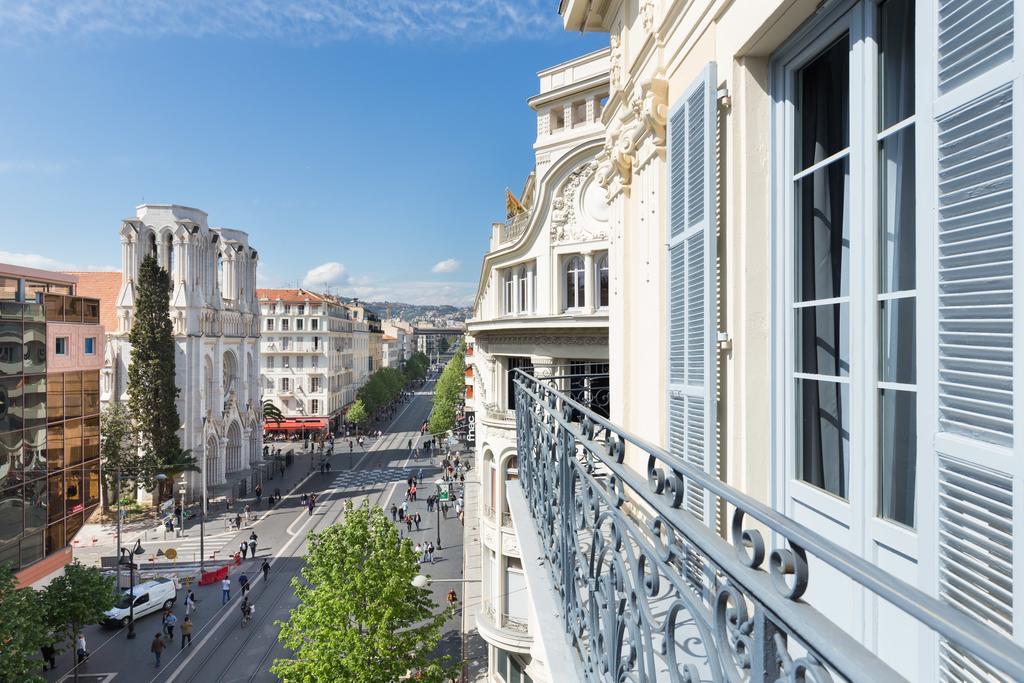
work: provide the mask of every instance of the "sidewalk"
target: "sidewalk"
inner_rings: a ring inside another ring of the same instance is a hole
[[[289,504],[289,493],[313,474],[319,474],[321,455],[302,450],[299,442],[291,465],[287,467],[284,473],[264,482],[262,501],[258,506],[254,495],[236,500],[229,507],[223,502],[209,503],[203,545],[207,563],[218,565],[232,556],[237,550],[242,538],[248,538],[252,525],[268,512],[267,497],[278,488],[283,497],[276,506]],[[138,539],[145,551],[139,559],[142,572],[148,569],[188,571],[199,564],[200,556],[200,524],[197,516],[185,522],[184,534],[180,537],[174,532],[167,532],[163,524],[152,519],[133,521],[122,524],[122,546],[132,548]],[[101,566],[102,558],[116,557],[116,523],[85,524],[72,543],[74,558],[89,566]],[[376,440],[367,439],[364,450],[356,445],[351,457],[345,444],[344,452],[340,451],[342,439],[336,439],[334,453],[329,459],[335,472],[340,470],[345,458],[361,456]],[[230,526],[236,515],[242,515],[242,530],[235,530]],[[163,554],[173,547],[178,557],[169,561]],[[251,505],[251,521],[247,523],[244,516],[245,504]],[[294,497],[301,495],[300,489]]]
[[[462,628],[463,637],[464,681],[470,683],[487,680],[488,672],[488,650],[487,645],[476,627],[476,615],[482,604],[482,576],[480,530],[480,504],[481,492],[479,467],[473,456],[474,451],[460,444],[460,452],[467,455],[462,456],[473,462],[473,467],[466,474],[464,490],[465,513],[464,546],[464,562],[463,575],[466,580]]]

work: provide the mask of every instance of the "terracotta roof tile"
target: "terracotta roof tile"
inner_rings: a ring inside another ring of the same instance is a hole
[[[302,289],[283,289],[261,288],[256,290],[257,298],[261,301],[291,303],[322,302],[326,300],[319,294]]]

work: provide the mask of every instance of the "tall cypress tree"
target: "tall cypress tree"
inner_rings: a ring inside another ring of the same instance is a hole
[[[156,485],[155,475],[180,458],[182,451],[178,432],[180,420],[176,407],[178,391],[175,381],[175,345],[169,312],[170,278],[153,255],[148,255],[141,263],[135,291],[135,312],[129,336],[131,347],[131,361],[128,372],[128,399],[130,412],[134,418],[139,438],[140,456],[140,482],[149,491]]]

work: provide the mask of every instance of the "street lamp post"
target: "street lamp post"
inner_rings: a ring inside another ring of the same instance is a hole
[[[135,581],[135,570],[137,566],[133,561],[135,555],[142,555],[144,552],[139,539],[136,539],[135,547],[131,550],[125,547],[119,547],[119,551],[121,555],[118,564],[127,564],[130,574],[129,607],[129,617],[127,639],[133,639],[136,637],[134,627],[134,607],[135,597],[134,593]]]
[[[122,546],[122,503],[121,480],[121,467],[119,466],[117,470],[116,481],[117,508],[116,539],[117,546],[119,554]],[[117,590],[121,590],[121,566],[119,560],[116,569],[116,574]]]
[[[185,497],[186,489],[186,477],[185,473],[182,473],[181,478],[180,490],[181,496],[181,505],[180,503],[181,514],[179,520],[180,536],[185,537],[185,525],[186,513],[185,509],[186,501]]]

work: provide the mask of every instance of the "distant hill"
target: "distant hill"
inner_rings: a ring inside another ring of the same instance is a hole
[[[471,309],[467,307],[459,307],[448,305],[419,305],[400,302],[363,302],[366,307],[383,319],[387,314],[388,307],[390,307],[391,316],[408,322],[424,320],[436,321],[447,320],[463,321],[471,315]]]

